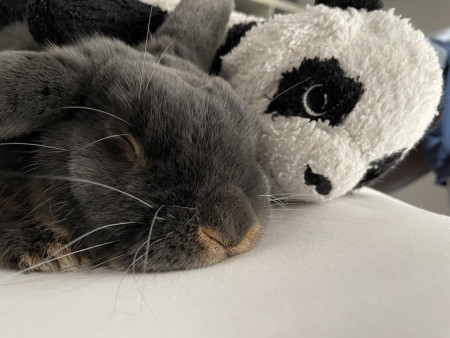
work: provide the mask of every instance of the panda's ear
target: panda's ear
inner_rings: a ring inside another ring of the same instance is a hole
[[[238,46],[241,40],[246,34],[250,30],[255,26],[257,26],[257,21],[249,21],[251,22],[236,24],[229,29],[226,38],[225,42],[217,51],[210,70],[210,73],[214,75],[219,75],[221,71],[222,65],[222,57],[225,55],[230,53],[234,48]]]
[[[345,9],[351,7],[358,9],[365,9],[369,11],[376,10],[383,8],[382,0],[316,0],[315,3],[317,5],[322,4],[331,7],[339,7]]]

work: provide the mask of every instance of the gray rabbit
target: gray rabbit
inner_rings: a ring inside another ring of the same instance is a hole
[[[0,55],[0,265],[27,270],[46,271],[72,270],[85,264],[92,266],[108,266],[118,270],[142,272],[197,268],[216,263],[229,256],[245,252],[253,246],[269,215],[268,182],[256,161],[255,152],[256,125],[237,96],[226,82],[208,74],[215,52],[223,40],[233,1],[199,0],[183,0],[153,37],[135,49],[117,40],[95,36],[65,47],[50,46],[41,52],[3,51]]]

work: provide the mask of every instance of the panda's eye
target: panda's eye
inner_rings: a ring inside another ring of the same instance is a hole
[[[287,117],[304,118],[314,121],[318,121],[327,122],[331,126],[337,126],[343,123],[359,101],[364,91],[363,86],[358,79],[347,76],[341,67],[338,60],[334,58],[321,60],[317,57],[312,59],[305,58],[299,67],[283,73],[279,83],[278,90],[270,100],[269,104],[265,113],[270,114],[274,117],[282,116]]]
[[[320,84],[314,85],[307,90],[303,96],[303,105],[308,115],[313,116],[321,116],[326,114],[326,108],[328,101],[328,95],[324,86]]]

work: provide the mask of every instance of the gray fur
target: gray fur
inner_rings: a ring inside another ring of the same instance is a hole
[[[87,257],[97,263],[116,257],[113,266],[127,268],[139,256],[136,269],[142,271],[157,271],[200,267],[209,264],[205,256],[205,247],[198,241],[198,227],[205,226],[225,235],[230,246],[237,245],[256,223],[264,224],[268,214],[268,183],[255,159],[255,125],[240,100],[225,81],[207,74],[219,42],[225,33],[227,17],[232,9],[232,1],[184,0],[148,44],[149,53],[145,55],[119,41],[97,36],[65,48],[51,47],[42,52],[1,52],[0,58],[0,138],[32,142],[68,150],[60,151],[22,146],[0,147],[0,173],[14,173],[0,175],[0,264],[16,267],[26,251],[23,244],[36,242],[35,227],[42,227],[42,219],[58,219],[60,225],[72,235],[67,241],[106,225],[121,222],[137,222],[132,225],[108,228],[88,236],[79,242],[77,248],[87,248],[107,242],[111,244],[86,251]],[[140,145],[139,155],[132,156],[130,146],[119,137],[85,146],[106,137],[120,134],[131,134]],[[1,199],[14,200],[25,213],[32,211],[33,219],[25,221],[19,211],[10,215]],[[94,185],[72,180],[82,179],[100,183],[130,194],[135,198]],[[61,109],[65,106],[85,106],[113,114],[118,118],[88,110]],[[142,260],[143,247],[150,234],[151,240],[148,244],[148,260]],[[28,177],[24,168],[31,165],[37,166]]]
[[[208,72],[211,66],[213,57],[223,41],[226,33],[226,29],[229,17],[233,8],[233,1],[214,1],[213,3],[209,0],[189,0],[187,1],[181,1],[176,10],[171,14],[163,25],[158,29],[157,34],[159,41],[154,41],[150,49],[152,52],[162,52],[171,41],[175,41],[171,52],[184,59],[192,62],[202,69],[203,71]],[[141,43],[140,50],[146,45]],[[200,21],[198,18],[204,18]]]
[[[3,27],[0,31],[0,51],[11,50],[26,50],[33,51],[40,50],[40,46],[36,43],[29,31],[27,24],[24,22],[15,22]]]

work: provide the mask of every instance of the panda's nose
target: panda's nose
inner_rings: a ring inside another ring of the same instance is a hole
[[[322,175],[314,173],[310,167],[311,166],[307,165],[307,168],[304,174],[304,178],[306,185],[311,185],[315,186],[315,190],[321,195],[327,195],[331,192],[332,186],[330,180],[326,177]]]

